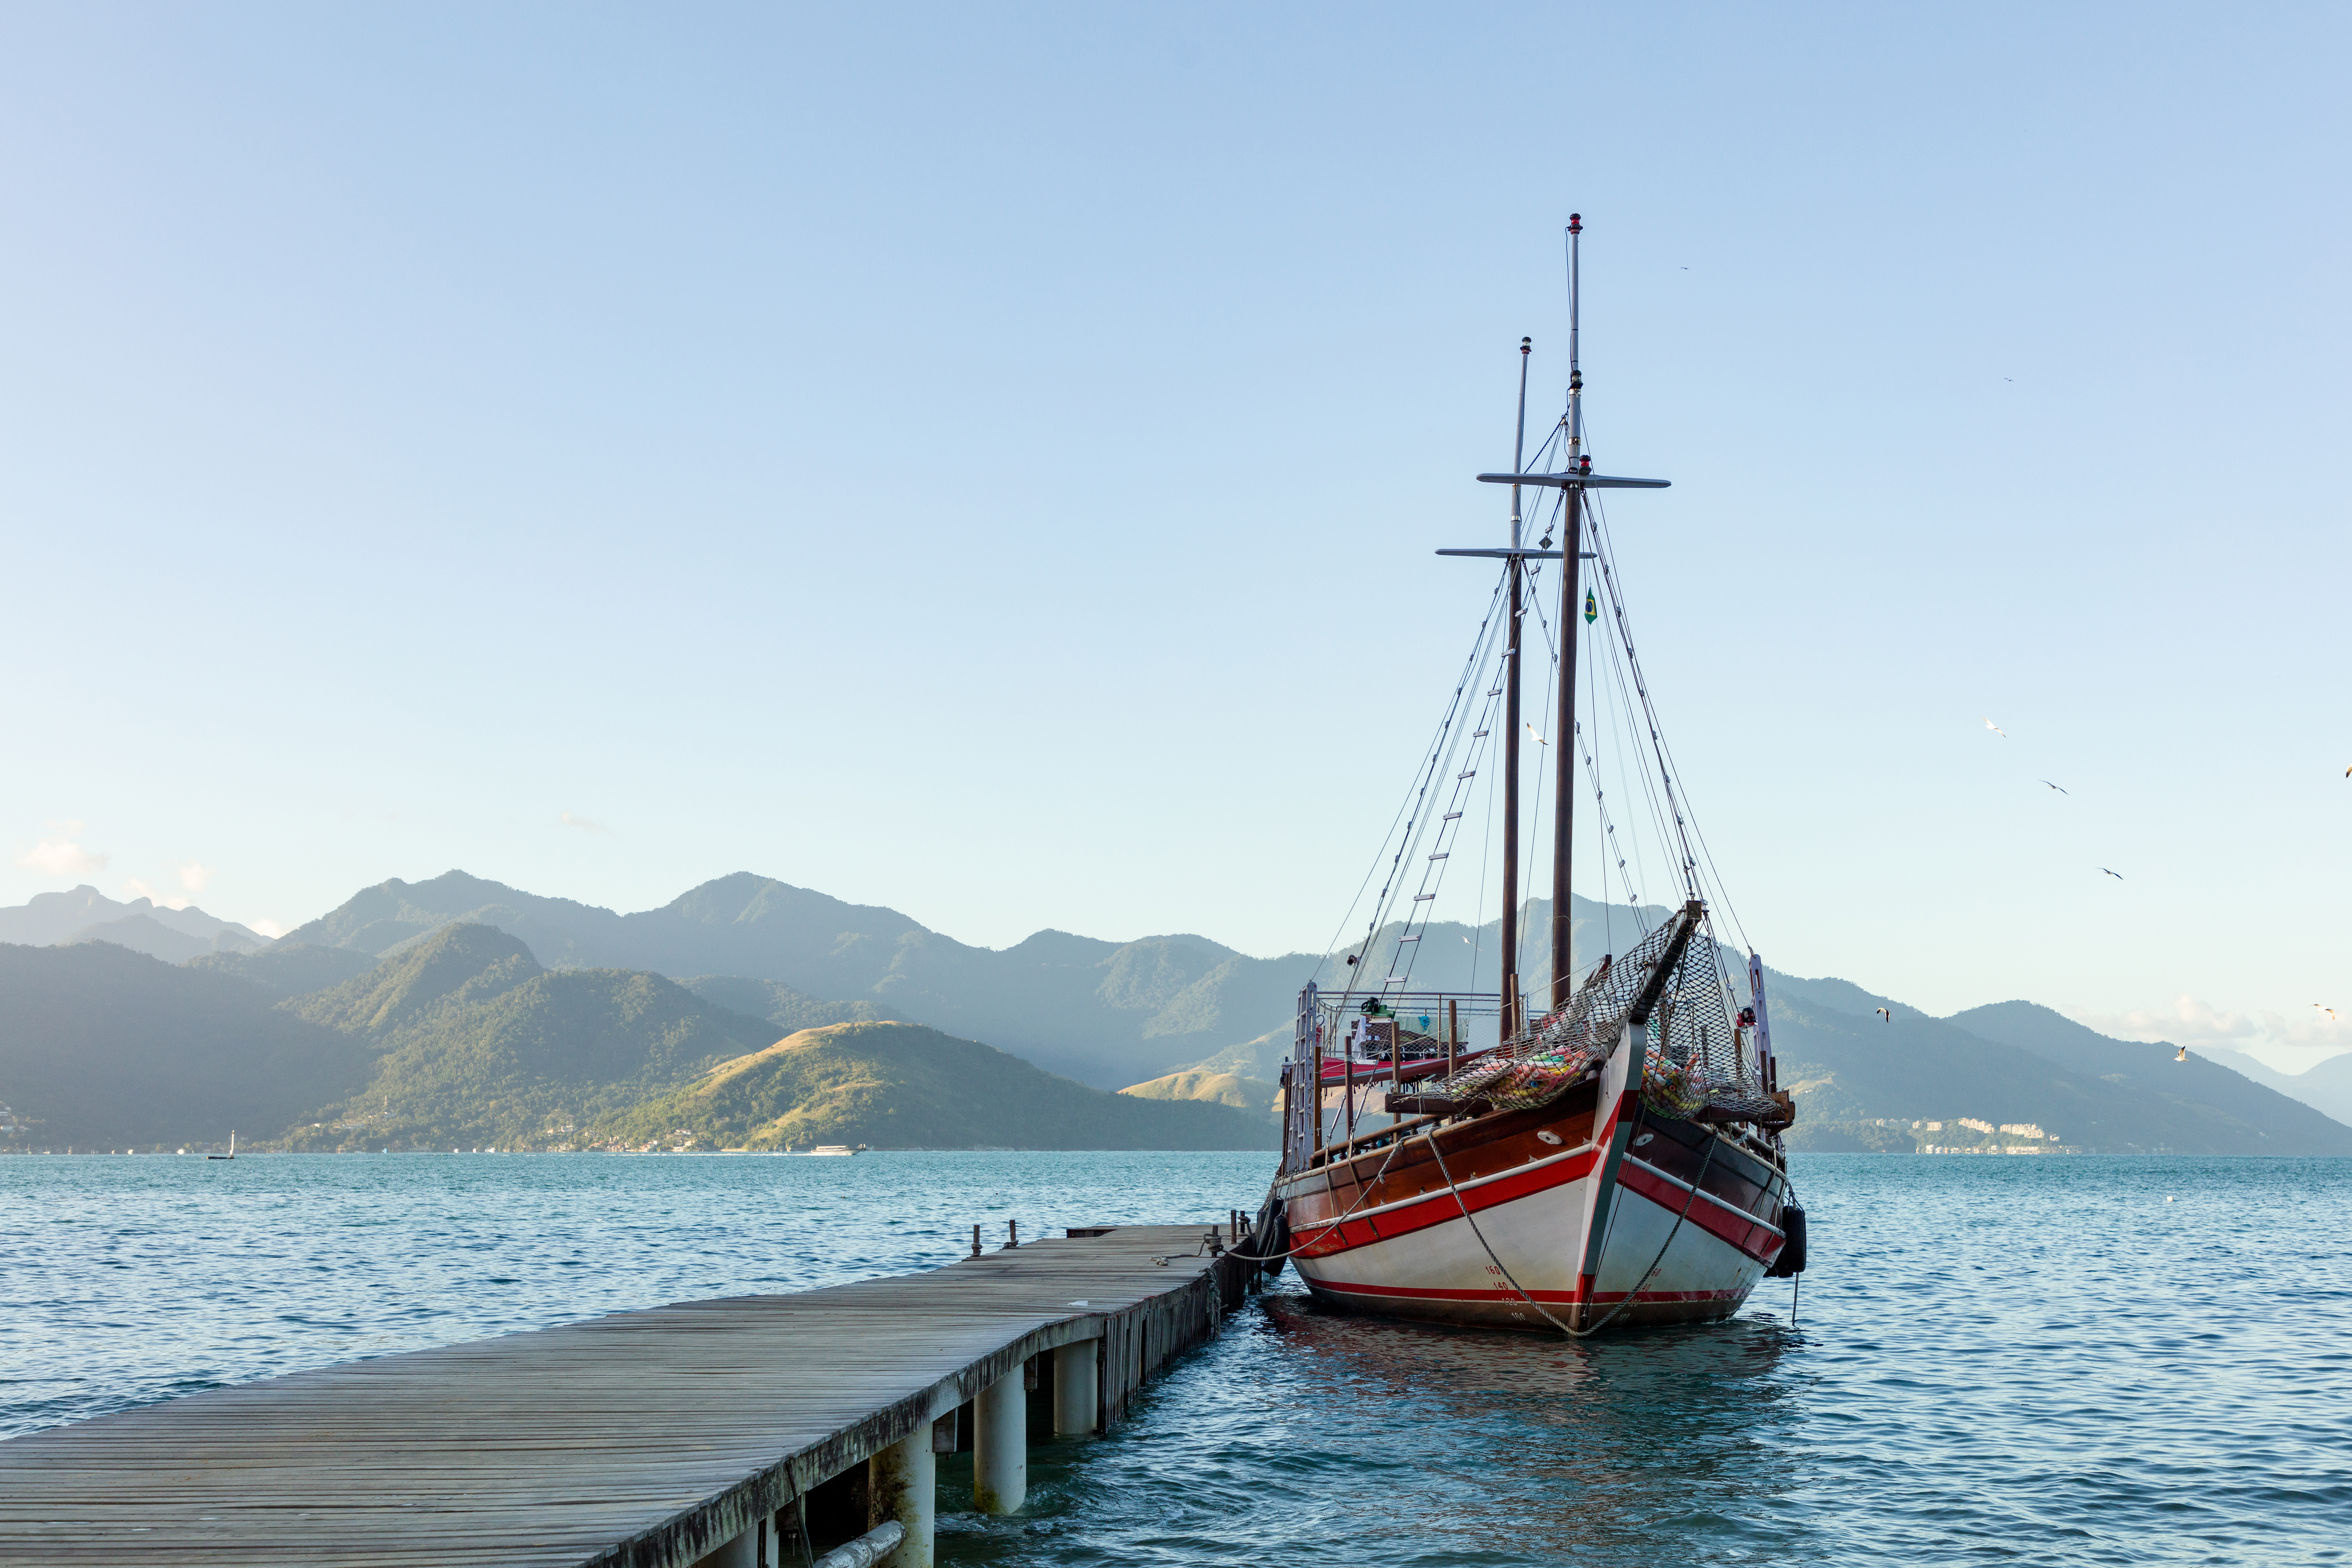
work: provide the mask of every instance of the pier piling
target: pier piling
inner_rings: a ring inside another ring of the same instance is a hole
[[[973,1489],[975,1505],[984,1513],[1003,1515],[1017,1511],[1026,1498],[1026,1399],[1023,1369],[1015,1368],[980,1394],[974,1400]]]
[[[1104,1346],[1101,1339],[1079,1341],[1058,1347],[1053,1353],[1053,1429],[1056,1436],[1092,1435],[1096,1431],[1100,1396],[1098,1363]]]

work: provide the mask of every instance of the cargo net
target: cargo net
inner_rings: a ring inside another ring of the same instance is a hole
[[[1615,962],[1604,961],[1569,1003],[1432,1089],[1459,1104],[1479,1100],[1496,1110],[1535,1109],[1549,1103],[1597,1073],[1622,1037],[1630,1011],[1662,962],[1675,963],[1655,1006],[1641,1090],[1644,1104],[1662,1114],[1683,1119],[1774,1121],[1783,1114],[1757,1079],[1743,1026],[1714,942],[1703,925],[1694,922],[1678,955],[1674,952],[1685,921],[1670,920]]]
[[[1676,972],[1655,1006],[1641,1090],[1644,1105],[1663,1114],[1687,1120],[1771,1121],[1780,1119],[1779,1108],[1766,1094],[1755,1070],[1746,1028],[1718,961],[1716,944],[1703,929],[1695,931]]]

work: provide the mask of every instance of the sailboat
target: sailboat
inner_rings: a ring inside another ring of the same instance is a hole
[[[236,1133],[233,1129],[230,1141],[228,1152],[224,1154],[212,1154],[205,1156],[209,1160],[234,1160],[236,1145]]]
[[[1476,478],[1510,489],[1508,545],[1436,551],[1499,565],[1489,612],[1374,869],[1386,875],[1363,933],[1329,989],[1310,981],[1298,997],[1292,1052],[1283,1069],[1284,1154],[1252,1248],[1272,1268],[1286,1258],[1322,1303],[1349,1311],[1568,1334],[1729,1317],[1765,1277],[1802,1269],[1806,1233],[1782,1142],[1796,1107],[1777,1083],[1761,959],[1717,937],[1717,881],[1635,655],[1601,503],[1602,492],[1662,490],[1669,481],[1595,473],[1583,426],[1583,382],[1578,358],[1581,219],[1569,223],[1570,365],[1565,412],[1530,466],[1525,457],[1528,339],[1520,341],[1518,424],[1512,470]],[[1465,824],[1500,731],[1500,954],[1496,989],[1456,991],[1413,988],[1436,901],[1449,864],[1477,845]],[[1645,810],[1679,884],[1671,908],[1628,904],[1628,951],[1574,964],[1570,890],[1578,763],[1585,764],[1610,873],[1633,891],[1626,839]],[[1528,616],[1554,649],[1549,995],[1524,984],[1520,921],[1521,735],[1544,741],[1521,710]],[[1591,641],[1586,679],[1616,707],[1611,761],[1643,776],[1625,821],[1601,789],[1603,728],[1580,722],[1579,637]],[[1543,616],[1541,573],[1556,562],[1558,619]],[[1531,547],[1523,500],[1532,494],[1545,530]]]

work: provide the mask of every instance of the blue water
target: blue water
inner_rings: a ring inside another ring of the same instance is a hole
[[[2352,1541],[2352,1161],[1800,1156],[1814,1249],[1793,1327],[1786,1282],[1769,1282],[1735,1321],[1577,1343],[1348,1319],[1318,1311],[1287,1277],[1150,1388],[1118,1435],[1033,1453],[1031,1503],[1017,1521],[988,1521],[954,1505],[958,1467],[942,1467],[942,1563],[1217,1564],[1249,1559],[1430,1564],[1771,1563],[2294,1563],[2344,1561]],[[869,1154],[852,1160],[518,1156],[18,1157],[0,1160],[0,1436],[231,1382],[683,1298],[791,1289],[943,1264],[1017,1218],[1025,1236],[1069,1225],[1202,1219],[1254,1205],[1266,1176],[1264,1154]]]

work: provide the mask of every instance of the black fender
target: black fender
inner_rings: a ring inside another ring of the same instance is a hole
[[[1799,1205],[1788,1204],[1781,1208],[1780,1221],[1785,1238],[1781,1250],[1766,1274],[1767,1278],[1789,1278],[1801,1273],[1807,1265],[1807,1230],[1805,1211]]]

